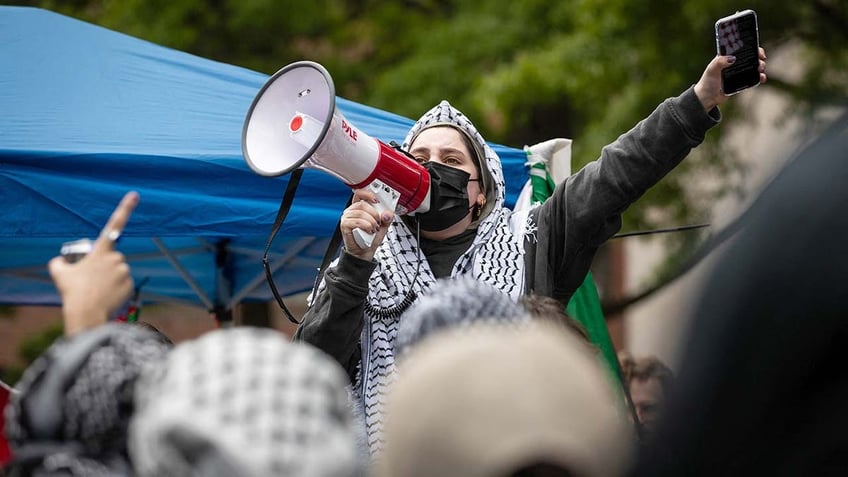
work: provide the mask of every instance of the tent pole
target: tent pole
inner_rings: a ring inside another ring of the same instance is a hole
[[[151,239],[160,251],[183,279],[192,289],[208,310],[213,310],[215,306],[188,272],[158,237],[151,237]]]
[[[234,274],[233,263],[228,249],[229,239],[221,239],[215,243],[215,304],[212,311],[217,322],[222,326],[226,326],[232,323],[233,319],[232,306],[228,304],[232,295],[232,291],[234,280]]]
[[[275,261],[271,267],[272,273],[275,272],[290,261],[305,248],[317,240],[315,237],[303,237],[292,244],[283,257]],[[254,290],[265,281],[265,276],[264,271],[259,273],[248,283],[233,297],[227,307],[232,308],[243,300],[248,294]]]

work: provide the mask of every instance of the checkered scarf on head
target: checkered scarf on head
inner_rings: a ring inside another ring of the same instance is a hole
[[[178,476],[191,475],[224,476],[360,476],[363,468],[356,441],[346,386],[347,374],[328,356],[307,344],[290,342],[274,330],[255,328],[233,328],[210,332],[197,339],[178,345],[164,364],[144,374],[137,385],[137,410],[130,429],[130,452],[138,472],[141,476]]]
[[[490,284],[478,281],[469,275],[455,278],[437,280],[428,292],[406,310],[401,317],[395,344],[395,358],[401,359],[420,343],[432,335],[445,331],[460,328],[466,328],[475,323],[521,324],[529,322],[529,316],[522,306]]]
[[[127,431],[134,408],[134,384],[145,367],[153,365],[166,355],[170,347],[151,331],[135,325],[111,323],[69,339],[61,339],[56,342],[26,370],[17,387],[20,393],[13,395],[6,411],[6,431],[14,455],[30,454],[33,446],[49,445],[50,452],[30,471],[32,475],[104,476],[122,472],[130,465],[126,457]],[[27,412],[39,412],[24,403],[38,392],[45,392],[40,384],[49,373],[57,373],[62,368],[55,363],[67,358],[70,349],[88,340],[92,345],[86,345],[87,355],[79,368],[68,370],[73,374],[62,379],[70,384],[62,394],[47,400],[62,409],[58,440],[46,440],[35,435],[26,418]]]
[[[353,388],[355,398],[360,399],[367,427],[369,449],[374,454],[381,448],[382,409],[385,403],[385,389],[394,380],[395,368],[394,344],[397,335],[400,312],[382,314],[380,310],[400,309],[410,290],[418,297],[425,294],[436,280],[425,257],[421,255],[419,274],[415,278],[419,264],[419,253],[415,233],[407,227],[399,217],[395,217],[384,240],[375,252],[376,268],[369,280],[369,292],[366,299],[365,324],[362,337],[363,357]],[[513,232],[525,225],[526,216],[517,217],[505,205],[505,184],[500,158],[488,145],[469,119],[445,100],[422,116],[409,132],[402,146],[406,151],[421,131],[432,127],[447,126],[456,128],[468,136],[483,154],[480,166],[486,168],[489,174],[485,181],[491,184],[483,217],[477,222],[477,235],[468,250],[462,254],[453,267],[451,277],[469,275],[480,281],[490,284],[516,301],[522,293],[524,286],[524,236]],[[323,290],[325,284],[322,280],[318,290]]]

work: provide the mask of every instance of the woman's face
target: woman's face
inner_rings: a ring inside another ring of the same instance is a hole
[[[468,172],[470,178],[467,188],[470,208],[475,204],[485,204],[485,196],[481,187],[480,174],[469,150],[459,131],[452,127],[446,126],[438,126],[426,129],[419,134],[411,145],[409,153],[420,163],[433,161]],[[431,234],[421,233],[426,237],[430,235],[434,236],[427,238],[446,238],[465,231],[472,221],[470,212],[464,219],[451,228],[439,232],[437,236]]]
[[[410,153],[419,163],[433,161],[465,171],[469,174],[468,193],[471,205],[477,200],[478,194],[482,194],[480,175],[472,155],[468,149],[459,131],[452,127],[446,126],[428,128],[421,132],[411,144]]]

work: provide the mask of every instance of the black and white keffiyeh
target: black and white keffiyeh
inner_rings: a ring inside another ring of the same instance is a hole
[[[380,313],[380,310],[398,310],[412,290],[417,297],[426,294],[436,280],[427,261],[419,252],[415,235],[397,215],[374,256],[377,266],[370,278],[361,344],[362,348],[361,365],[353,388],[356,398],[361,400],[368,436],[369,449],[373,454],[382,448],[380,433],[387,386],[393,381],[395,373],[394,344],[398,333],[399,313]],[[477,235],[468,250],[462,254],[453,267],[451,277],[468,276],[491,285],[516,301],[524,290],[524,231],[532,229],[527,227],[528,215],[515,213],[504,206],[505,196],[505,184],[500,158],[488,145],[468,118],[446,101],[442,101],[418,120],[408,134],[402,147],[407,150],[417,135],[425,129],[437,126],[455,127],[465,133],[483,154],[481,167],[485,167],[489,174],[482,174],[492,191],[487,190],[488,203],[477,226]],[[325,287],[322,281],[318,291]]]
[[[137,384],[137,410],[130,429],[130,453],[140,476],[270,476],[341,477],[362,475],[363,463],[356,439],[346,386],[348,379],[341,367],[329,357],[310,345],[290,342],[276,330],[246,327],[217,330],[177,346],[163,365],[145,373]]]
[[[58,340],[26,370],[17,387],[20,392],[13,395],[6,410],[6,433],[18,466],[28,475],[119,475],[128,472],[129,463],[126,457],[127,430],[134,407],[134,383],[145,367],[153,365],[166,355],[170,347],[152,332],[139,326],[111,323],[72,337]]]
[[[441,332],[461,328],[467,328],[476,323],[509,324],[521,324],[530,322],[530,317],[524,307],[491,285],[477,280],[470,276],[462,276],[457,278],[437,280],[428,292],[413,304],[402,314],[395,343],[395,359],[401,359],[420,343],[431,336]]]

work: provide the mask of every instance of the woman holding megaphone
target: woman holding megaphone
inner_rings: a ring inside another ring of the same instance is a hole
[[[345,249],[326,272],[320,284],[310,297],[310,306],[295,338],[310,342],[332,355],[346,368],[352,380],[354,393],[364,412],[371,453],[379,451],[385,390],[395,371],[394,345],[401,313],[419,296],[425,294],[437,278],[471,275],[516,299],[527,293],[550,296],[566,303],[583,281],[598,247],[620,230],[622,212],[679,163],[722,118],[717,107],[728,99],[721,90],[721,70],[733,62],[731,57],[717,56],[709,63],[699,81],[677,97],[666,99],[646,118],[601,151],[600,157],[560,184],[548,200],[524,214],[517,213],[504,207],[505,188],[500,160],[469,120],[445,100],[422,116],[408,134],[402,146],[433,175],[439,175],[438,192],[449,201],[433,203],[427,213],[401,217],[374,207],[377,201],[372,191],[357,190],[353,203],[343,212],[340,225]],[[354,229],[376,232],[371,247],[361,247],[353,238]],[[760,49],[760,82],[766,81],[764,51]]]

